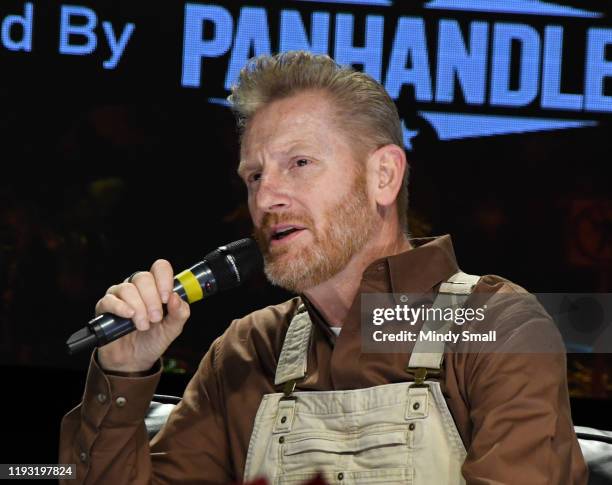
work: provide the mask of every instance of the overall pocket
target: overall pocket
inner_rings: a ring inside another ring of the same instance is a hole
[[[286,435],[279,449],[280,466],[279,475],[280,483],[296,481],[320,472],[333,478],[329,483],[358,483],[381,483],[385,482],[390,483],[397,479],[405,483],[407,477],[412,477],[411,469],[410,432],[407,426],[395,427],[370,427],[366,430],[340,432],[321,430],[292,433]],[[338,473],[342,473],[342,479],[338,479]]]

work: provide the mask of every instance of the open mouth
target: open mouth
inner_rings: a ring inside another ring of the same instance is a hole
[[[293,226],[286,226],[275,230],[271,237],[272,241],[278,241],[291,239],[297,235],[297,233],[304,231],[304,228]]]

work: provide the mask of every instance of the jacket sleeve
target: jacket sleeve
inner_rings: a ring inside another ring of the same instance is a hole
[[[128,484],[173,483],[226,483],[232,480],[229,463],[229,455],[225,429],[221,415],[221,402],[214,359],[218,338],[204,357],[196,373],[187,386],[181,403],[174,408],[166,424],[149,444],[144,421],[148,408],[161,374],[161,365],[153,375],[142,377],[122,377],[104,374],[92,355],[82,402],[62,419],[60,434],[60,463],[76,463],[76,480],[65,481],[67,485],[97,483]]]
[[[485,485],[517,483],[567,485],[587,484],[588,472],[572,424],[568,391],[565,349],[559,333],[550,319],[527,312],[515,315],[498,328],[502,341],[499,347],[475,356],[467,378],[469,399],[471,404],[472,438],[462,470],[467,483],[471,485]]]

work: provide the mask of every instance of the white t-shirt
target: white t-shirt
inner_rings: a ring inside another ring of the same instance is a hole
[[[341,332],[342,327],[338,327],[330,326],[331,331],[337,336],[339,336],[340,330]]]

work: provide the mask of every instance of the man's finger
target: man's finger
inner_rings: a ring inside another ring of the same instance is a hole
[[[162,301],[164,304],[168,303],[169,298],[173,288],[174,275],[172,266],[167,260],[161,259],[157,259],[153,264],[151,268],[151,273],[153,274],[158,291]]]
[[[188,304],[180,298],[178,294],[174,293],[171,293],[167,305],[168,313],[166,317],[166,321],[169,325],[182,327],[182,326],[190,316],[190,308]]]
[[[95,315],[97,316],[103,313],[110,313],[125,318],[132,318],[135,314],[135,310],[128,304],[124,301],[118,298],[113,294],[107,294],[97,302],[95,309]]]
[[[135,314],[132,319],[132,320],[139,331],[148,330],[150,325],[146,306],[137,287],[131,283],[123,283],[114,287],[113,294],[126,303],[135,310]]]
[[[154,277],[151,272],[140,272],[132,279],[132,283],[136,286],[146,306],[148,317],[151,322],[158,322],[162,320],[163,316],[162,303]]]

